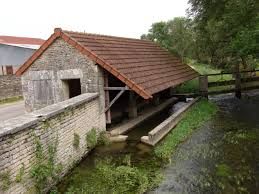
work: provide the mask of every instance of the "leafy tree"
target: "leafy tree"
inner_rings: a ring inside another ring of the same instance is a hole
[[[140,37],[143,39],[148,39],[156,42],[161,46],[169,51],[178,55],[183,58],[186,57],[191,57],[189,56],[193,54],[192,53],[191,49],[194,43],[194,35],[192,29],[192,24],[191,20],[184,17],[177,17],[172,20],[170,20],[166,22],[162,22],[154,23],[148,33],[149,34],[143,35]]]
[[[231,65],[232,63],[237,64],[242,63],[245,69],[249,65],[248,62],[254,60],[249,60],[250,57],[256,58],[256,54],[258,53],[258,46],[259,20],[259,4],[258,0],[188,0],[191,7],[188,12],[191,17],[193,17],[196,25],[195,31],[198,37],[202,37],[200,44],[208,46],[207,52],[203,49],[204,55],[208,55],[212,64]]]

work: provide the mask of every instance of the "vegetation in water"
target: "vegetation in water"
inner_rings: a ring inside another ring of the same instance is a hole
[[[125,193],[143,193],[157,185],[161,180],[161,176],[158,172],[154,173],[151,171],[155,170],[152,165],[152,169],[145,166],[145,168],[138,166],[132,165],[129,159],[130,158],[127,154],[125,158],[115,161],[109,157],[101,160],[96,161],[96,164],[94,170],[82,179],[75,175],[70,181],[71,186],[68,189],[66,193],[68,194],[73,193],[112,193],[116,194]],[[80,177],[80,172],[77,173]]]
[[[207,121],[215,114],[217,110],[217,106],[215,104],[204,99],[195,104],[186,114],[185,116],[180,122],[165,138],[155,149],[155,155],[160,158],[164,160],[169,160],[176,147],[187,138],[188,138],[193,131],[199,127],[206,121]]]
[[[129,154],[126,154],[122,156],[111,157],[107,156],[102,156],[96,157],[94,166],[89,168],[85,166],[87,169],[81,170],[80,168],[76,168],[73,172],[73,174],[66,178],[64,184],[68,183],[67,187],[60,192],[69,194],[74,193],[80,194],[91,193],[143,193],[156,187],[157,187],[163,178],[161,170],[167,163],[169,158],[177,145],[186,139],[194,129],[198,127],[215,113],[217,108],[214,104],[205,100],[201,100],[188,111],[185,118],[183,120],[173,131],[177,133],[171,132],[170,136],[167,136],[154,152],[150,152],[141,160],[135,158]],[[176,138],[172,138],[172,136],[176,136]]]
[[[105,131],[101,132],[100,132],[97,142],[98,145],[109,145],[111,143]]]

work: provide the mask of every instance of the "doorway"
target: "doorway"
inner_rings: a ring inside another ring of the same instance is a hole
[[[65,100],[71,98],[72,98],[81,94],[81,84],[80,79],[70,79],[66,80],[62,80],[63,84],[63,87]]]

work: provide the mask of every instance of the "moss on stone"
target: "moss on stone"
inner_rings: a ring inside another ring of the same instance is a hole
[[[79,134],[75,133],[74,134],[73,144],[74,148],[78,149],[79,147],[80,142],[80,138]]]
[[[91,149],[92,148],[96,146],[97,142],[97,132],[95,128],[91,129],[86,135],[86,141],[87,147]]]

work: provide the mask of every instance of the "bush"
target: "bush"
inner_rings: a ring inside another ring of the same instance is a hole
[[[98,145],[109,145],[111,143],[105,131],[103,131],[99,134],[98,141]]]

